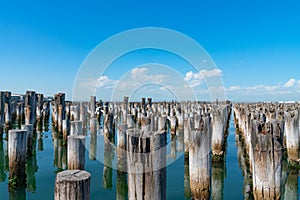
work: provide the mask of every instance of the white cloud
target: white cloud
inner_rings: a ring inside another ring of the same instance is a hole
[[[265,90],[272,91],[274,91],[280,87],[276,86],[265,86]]]
[[[115,80],[111,79],[106,76],[100,76],[97,80],[96,85],[98,89],[99,87],[111,89],[112,88],[116,85],[117,81],[118,80]]]
[[[199,72],[195,73],[191,71],[190,71],[185,74],[184,80],[188,82],[189,83],[191,87],[195,87],[201,85],[203,83],[203,79],[210,77],[214,77],[221,76],[222,74],[222,70],[218,69],[214,69],[212,70],[202,70]]]
[[[131,71],[131,75],[132,79],[137,80],[143,80],[143,79],[146,74],[148,70],[147,68],[135,68]]]
[[[187,82],[188,81],[192,79],[194,74],[192,71],[188,71],[190,72],[187,72],[184,78]]]
[[[292,78],[293,79],[291,79],[285,83],[279,82],[278,84],[274,85],[266,85],[262,84],[258,85],[242,87],[243,86],[230,86],[230,87],[226,89],[228,96],[235,97],[232,99],[243,99],[243,97],[248,97],[249,99],[258,100],[259,98],[262,100],[287,100],[285,99],[292,100],[299,99],[300,89],[300,80],[296,80]]]
[[[202,70],[200,71],[201,75],[205,78],[212,77],[221,76],[222,74],[222,70],[218,69],[213,69],[215,70]]]
[[[170,85],[165,85],[167,86],[161,86],[159,89],[162,91],[174,91],[175,90],[174,86]]]
[[[230,91],[246,91],[250,92],[257,91],[255,92],[266,91],[274,91],[278,89],[279,89],[281,88],[277,85],[272,85],[274,86],[269,85],[265,85],[261,84],[260,85],[256,85],[252,86],[243,87],[236,85],[238,86],[231,86],[227,89],[225,90]]]
[[[293,79],[291,79],[282,86],[284,87],[288,88],[286,87],[292,87],[298,82],[296,80],[292,78]]]
[[[152,82],[156,84],[160,84],[165,81],[165,80],[169,77],[163,74],[158,74],[160,73],[149,75],[148,72],[148,68],[134,68],[131,72],[131,77],[133,81],[144,82]]]
[[[232,86],[227,90],[229,91],[233,91],[242,89],[241,88],[241,86]]]

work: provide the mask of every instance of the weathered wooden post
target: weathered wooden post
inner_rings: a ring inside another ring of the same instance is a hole
[[[75,121],[81,120],[80,119],[80,106],[76,104],[75,106],[74,102],[72,106],[70,106],[71,112],[71,119]]]
[[[190,143],[190,137],[191,131],[194,126],[193,123],[193,119],[188,117],[186,119],[185,117],[184,124],[184,151],[187,152],[189,151]]]
[[[211,118],[208,116],[200,119],[199,124],[199,130],[192,130],[190,134],[190,138],[189,143],[190,141],[189,152],[189,163],[190,181],[190,185],[192,196],[192,198],[197,199],[210,199],[211,179],[211,122]]]
[[[145,195],[145,199],[166,199],[166,147],[167,143],[166,140],[167,136],[165,131],[159,131],[157,132],[152,132],[152,136],[150,141],[151,145],[151,151],[150,155],[152,167],[152,172],[151,170],[147,177],[147,173],[146,172],[146,177],[145,181],[149,184],[147,184],[149,189],[146,188],[146,190],[149,193]],[[154,183],[154,187],[150,184],[151,182]]]
[[[142,117],[141,126],[141,130],[146,131],[150,131],[150,127],[151,119],[148,117]]]
[[[2,134],[4,125],[4,118],[5,120],[4,115],[4,109],[5,103],[4,105],[5,101],[5,94],[4,92],[0,92],[0,133],[1,131],[0,136],[0,138],[2,138]]]
[[[85,136],[75,135],[70,135],[72,136],[68,136],[68,152],[67,156],[68,160],[68,169],[70,170],[79,169],[83,170],[84,169],[85,159]]]
[[[63,141],[66,145],[67,139],[67,138],[70,134],[70,120],[68,119],[64,119],[62,122],[62,129],[63,137]]]
[[[156,124],[158,123],[155,122],[155,118],[154,114],[149,114],[149,121],[150,119],[149,130],[152,131],[157,131],[157,127]]]
[[[45,101],[43,103],[42,116],[43,114],[43,120],[46,121],[49,119],[50,115],[50,101],[47,99],[45,99]]]
[[[5,121],[6,125],[10,126],[10,125],[12,121],[11,105],[11,92],[7,91],[5,93],[5,105],[4,109],[5,115]]]
[[[26,130],[27,132],[27,155],[28,157],[32,156],[33,144],[33,125],[31,124],[25,124],[27,125],[22,125],[22,130]]]
[[[16,115],[17,103],[19,102],[12,99],[11,102],[11,122],[12,122],[16,119]],[[19,122],[18,125],[20,124]]]
[[[176,116],[177,116],[178,129],[183,129],[184,125],[184,115],[181,113],[177,112]]]
[[[84,131],[85,128],[86,130],[87,122],[87,109],[85,103],[86,102],[80,102],[80,121],[82,121],[83,133]]]
[[[96,96],[91,96],[90,99],[90,110],[89,108],[90,112],[90,118],[95,118],[96,116]]]
[[[117,147],[122,149],[125,150],[126,150],[126,136],[127,124],[118,124],[117,126],[118,130],[117,135]]]
[[[24,112],[24,102],[22,101],[20,102],[18,102],[16,106],[16,118],[17,120],[21,120],[23,116]]]
[[[109,113],[107,114],[106,114],[104,122],[104,126],[103,130],[106,142],[110,141],[110,142],[114,143],[115,139],[114,122],[114,117],[113,113]]]
[[[131,114],[127,114],[127,121],[126,119],[127,127],[128,129],[136,127],[135,126],[134,120],[133,117],[135,117]]]
[[[298,162],[299,156],[299,115],[298,111],[291,111],[285,113],[285,119],[284,132],[286,139],[286,143],[288,155],[289,162]]]
[[[217,106],[212,109],[212,151],[213,155],[219,156],[222,156],[224,152],[223,153],[224,137],[225,124],[224,115],[224,109],[221,107]],[[213,157],[214,160],[214,156]]]
[[[36,95],[35,91],[26,91],[25,100],[25,124],[35,124],[36,118]]]
[[[36,94],[36,118],[39,122],[41,120],[42,116],[42,112],[43,108],[44,98],[43,94]]]
[[[65,118],[65,94],[63,93],[57,93],[59,94],[55,94],[54,101],[55,101],[55,105],[57,110],[57,119],[55,123],[57,127],[57,130],[60,132],[62,132],[62,120],[66,119]]]
[[[147,98],[147,105],[150,109],[152,106],[152,98]]]
[[[4,115],[5,99],[5,93],[1,91],[0,94],[0,140],[2,140],[3,136],[4,122],[5,120]]]
[[[9,179],[11,180],[10,184],[13,185],[18,186],[25,185],[26,183],[26,175],[25,170],[26,158],[27,138],[27,130],[9,130],[8,145],[9,166]]]
[[[199,127],[202,116],[198,114],[195,114],[193,118],[194,120],[194,127],[191,128],[198,129]]]
[[[166,142],[166,131],[154,132],[147,132],[134,129],[130,129],[126,131],[127,137],[127,159],[128,181],[128,199],[143,199],[147,200],[154,199],[166,199],[166,152],[165,148]]]
[[[143,114],[147,113],[146,112],[146,99],[144,98],[142,98],[141,105],[141,109]]]
[[[129,97],[125,96],[124,95],[123,104],[122,110],[123,118],[123,123],[127,123],[128,109],[128,103]]]
[[[98,122],[97,118],[91,118],[90,121],[90,134],[93,135],[97,135],[97,128]]]
[[[91,175],[87,172],[82,170],[67,170],[65,171],[59,172],[56,177],[55,185],[54,198],[56,200],[89,200],[90,198],[90,179]]]
[[[69,119],[70,121],[71,117],[71,106],[72,102],[70,101],[65,101],[65,119]]]
[[[83,135],[83,128],[82,121],[71,121],[70,124],[70,135]]]
[[[131,109],[130,111],[133,116],[133,119],[134,123],[137,123],[138,111],[138,110],[134,103],[130,103],[132,104],[129,104]]]
[[[89,158],[91,160],[96,160],[97,152],[97,128],[98,120],[97,118],[94,118],[90,119],[90,134],[91,136],[90,141]]]
[[[251,138],[252,152],[249,152],[253,154],[252,159],[253,188],[254,198],[257,199],[280,199],[281,179],[281,171],[282,151],[282,147],[280,143],[276,140],[274,140],[274,131],[272,122],[264,123],[260,123],[253,119],[253,125]]]
[[[172,135],[175,135],[176,133],[176,128],[177,120],[176,116],[171,116],[169,117],[170,127],[170,131]]]
[[[167,117],[165,116],[160,116],[162,117],[158,117],[158,131],[163,131],[167,130],[167,123],[166,125],[167,121]]]
[[[138,107],[137,117],[136,122],[138,126],[141,126],[142,117],[143,117],[142,109]]]

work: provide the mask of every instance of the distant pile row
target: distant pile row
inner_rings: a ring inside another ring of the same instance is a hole
[[[124,97],[123,102],[108,102],[96,101],[96,97],[92,96],[89,102],[73,102],[65,100],[65,94],[60,93],[49,99],[29,90],[24,96],[12,97],[10,92],[1,92],[1,127],[9,127],[12,122],[12,118],[25,118],[26,127],[22,130],[11,130],[8,135],[10,152],[15,155],[10,156],[11,160],[17,158],[23,163],[11,163],[10,170],[10,178],[23,177],[25,154],[16,153],[30,147],[30,137],[32,137],[32,130],[38,121],[49,116],[51,108],[52,122],[54,130],[61,134],[65,144],[67,144],[67,166],[68,170],[84,170],[85,137],[89,128],[92,139],[96,137],[98,125],[103,125],[104,140],[106,144],[117,144],[117,152],[127,152],[127,156],[121,153],[118,155],[123,167],[127,163],[126,169],[128,176],[129,198],[138,197],[134,194],[146,195],[140,198],[149,199],[157,198],[166,199],[165,186],[165,172],[166,156],[165,151],[167,131],[173,136],[184,138],[184,150],[188,156],[190,180],[189,181],[192,197],[196,199],[209,198],[211,190],[211,153],[218,158],[224,156],[224,146],[231,110],[231,102],[217,102],[213,103],[201,102],[152,102],[152,98],[142,98],[142,102],[129,102],[129,97]],[[56,192],[59,193],[60,184],[69,184],[67,179],[64,183],[57,183]],[[142,183],[134,183],[138,180],[149,180]],[[138,157],[144,153],[151,157]],[[82,194],[88,194],[87,188]],[[114,135],[117,129],[117,137]],[[155,183],[149,185],[149,181]],[[56,194],[63,198],[62,194]],[[156,188],[151,189],[155,184]],[[61,181],[58,176],[57,181]]]
[[[46,98],[45,99],[43,94],[38,94],[33,91],[27,91],[25,95],[18,95],[12,96],[11,92],[7,91],[3,92],[1,90],[0,95],[0,126],[1,138],[2,136],[3,128],[7,127],[7,128],[11,127],[12,123],[16,119],[20,119],[18,120],[24,119],[26,124],[34,124],[38,121],[45,119],[49,116],[50,112],[50,100]]]

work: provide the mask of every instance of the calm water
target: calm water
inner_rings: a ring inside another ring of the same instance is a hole
[[[26,189],[9,193],[8,188],[8,174],[7,147],[7,143],[4,139],[0,144],[0,199],[53,199],[54,195],[54,185],[56,173],[65,167],[66,152],[59,139],[51,131],[51,127],[44,127],[45,132],[37,133],[39,139],[34,140],[36,148],[32,159],[27,160],[27,167],[26,171],[28,177]],[[244,162],[243,151],[241,148],[241,143],[236,135],[232,116],[231,118],[229,132],[227,139],[226,150],[226,160],[224,166],[214,166],[212,169],[212,182],[216,183],[217,187],[211,190],[220,189],[216,192],[220,198],[227,199],[244,199],[244,194],[251,199],[251,192],[249,192],[249,176],[247,179],[247,170]],[[86,151],[86,157],[85,170],[91,173],[91,199],[116,199],[117,183],[121,189],[117,190],[122,194],[126,193],[126,177],[122,174],[113,169],[105,167],[99,160],[89,160],[89,151]],[[184,153],[180,147],[183,141],[178,138],[171,139],[168,133],[168,140],[167,159],[169,164],[167,168],[167,199],[184,199],[189,198],[188,185],[184,183],[185,171]],[[299,199],[300,188],[297,184],[300,182],[298,174],[288,174],[283,171],[283,176],[285,177],[285,181],[294,194],[290,199]],[[97,138],[97,158],[103,161],[104,153],[103,134],[99,130]],[[116,155],[110,153],[111,163],[117,163]],[[90,137],[87,137],[86,144],[90,143]],[[88,150],[90,145],[87,145]]]

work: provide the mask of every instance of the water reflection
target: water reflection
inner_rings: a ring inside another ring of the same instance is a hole
[[[177,154],[176,156],[177,152],[177,148],[176,150],[177,143],[176,145],[177,141],[177,137],[173,135],[171,135],[171,158],[174,160],[176,160]]]
[[[244,199],[252,199],[254,198],[252,190],[252,176],[250,171],[249,158],[246,152],[244,141],[240,134],[238,129],[236,129],[236,144],[238,152],[237,151],[238,156],[238,160],[239,166],[242,171],[242,176],[243,174],[244,180],[243,189]]]
[[[127,182],[127,176],[126,174],[128,173],[121,171],[117,171],[117,178],[116,182],[117,180],[116,187],[116,200],[126,200],[127,198],[128,192],[127,194],[128,189]]]
[[[283,159],[282,164],[282,175],[283,189],[282,187],[283,195],[283,199],[288,200],[297,200],[299,199],[298,186],[299,188],[298,177],[298,171],[289,169],[288,163],[287,159]]]
[[[287,200],[297,200],[299,199],[298,186],[298,173],[294,172],[290,172],[288,175],[286,183],[284,189],[285,190],[284,195],[284,199]]]
[[[184,193],[185,199],[190,199],[191,197],[190,181],[189,168],[189,154],[188,152],[184,154]]]
[[[90,139],[89,154],[89,159],[92,160],[96,160],[97,154],[97,135],[95,134],[91,134]]]
[[[6,177],[5,166],[5,156],[4,151],[5,151],[4,147],[4,143],[1,139],[0,142],[0,182],[4,182],[5,181],[7,176]]]
[[[20,187],[18,188],[12,188],[14,189],[10,188],[9,191],[9,200],[26,200],[26,194],[25,187]]]
[[[112,144],[110,143],[105,142],[104,147],[104,158],[103,175],[103,187],[107,189],[112,189],[113,185],[112,180],[112,173],[113,171],[111,165],[112,167],[112,162],[114,158],[114,148]]]
[[[54,157],[54,166],[58,168],[56,169],[59,171],[67,169],[67,148],[63,141],[63,140],[62,136],[57,133],[58,132],[53,132],[53,139]]]
[[[224,153],[224,158],[221,160],[224,160],[217,163],[212,162],[212,172],[211,170],[212,176],[212,188],[211,195],[213,200],[222,200],[223,198],[224,180],[226,176],[226,166],[225,159],[225,155]]]
[[[38,149],[37,147],[38,151],[43,151],[44,150],[43,139],[43,133],[42,133],[38,131],[37,130],[37,135]]]
[[[33,147],[31,151],[31,155],[33,155],[26,159],[26,172],[27,178],[26,185],[27,191],[31,192],[35,192],[36,190],[36,178],[35,174],[38,170],[38,168],[36,156],[36,146],[37,142],[36,138],[34,138],[32,143]]]
[[[90,138],[89,155],[89,159],[92,160],[96,160],[97,154],[97,128],[98,122],[96,118],[92,119],[90,119]]]

